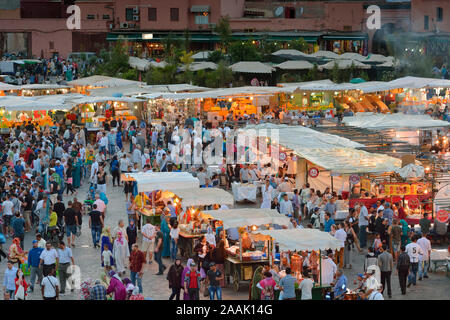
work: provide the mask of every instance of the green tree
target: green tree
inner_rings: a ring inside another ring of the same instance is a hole
[[[126,48],[118,41],[111,51],[107,53],[102,51],[101,55],[105,63],[98,65],[97,72],[100,74],[110,76],[116,76],[121,73],[127,72],[130,68],[128,63],[129,57],[126,52]]]
[[[146,74],[146,80],[147,84],[151,84],[155,85],[162,84],[173,84],[178,82],[177,79],[177,73],[178,69],[176,64],[169,64],[163,68],[151,68]]]
[[[209,87],[220,88],[224,87],[228,87],[228,84],[233,81],[233,75],[231,69],[228,68],[222,60],[218,65],[217,69],[213,71],[208,73],[206,76],[206,83],[207,83]]]
[[[339,82],[340,78],[340,73],[341,71],[339,69],[338,64],[336,61],[333,66],[333,68],[330,73],[331,80],[336,83]]]
[[[297,50],[303,52],[307,52],[308,50],[308,43],[303,39],[305,38],[301,38],[294,40],[290,40],[288,43],[288,48],[291,49]]]
[[[191,35],[189,31],[189,29],[185,29],[184,33],[184,37],[183,41],[184,51],[188,52],[190,51],[191,39]]]
[[[319,80],[320,78],[320,74],[318,68],[318,66],[315,62],[313,65],[313,68],[308,71],[306,78],[306,80],[311,81]]]
[[[208,60],[209,61],[216,63],[221,62],[219,61],[224,61],[226,58],[222,51],[217,50],[215,51],[214,51],[209,55]]]
[[[192,81],[193,77],[193,73],[190,69],[190,68],[191,65],[194,61],[192,57],[193,53],[191,52],[189,52],[183,51],[181,56],[180,58],[180,62],[184,65],[185,69],[185,70],[182,76],[181,81],[186,83],[190,83]]]
[[[163,47],[164,49],[164,57],[166,62],[170,64],[173,63],[177,63],[178,61],[178,50],[176,49],[180,47],[180,45],[179,41],[174,38],[172,33],[169,33],[167,37],[162,40]]]
[[[228,52],[228,48],[230,44],[232,37],[232,31],[230,25],[229,18],[230,17],[226,16],[220,18],[215,28],[214,27],[214,32],[215,32],[219,35],[221,43],[221,48],[226,52]]]
[[[247,42],[233,42],[229,48],[229,52],[231,57],[232,63],[235,63],[241,61],[256,61],[260,60],[260,54],[258,51],[257,47],[250,41],[245,41]]]

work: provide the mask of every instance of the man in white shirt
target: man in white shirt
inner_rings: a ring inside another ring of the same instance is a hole
[[[427,271],[430,261],[430,254],[432,249],[430,240],[427,239],[425,233],[423,233],[421,238],[417,240],[417,243],[421,248],[423,252],[424,253],[419,262],[419,280],[422,280],[422,278],[428,278]]]
[[[198,169],[197,178],[199,181],[199,185],[201,186],[205,186],[206,182],[207,175],[206,174],[203,167],[201,167]]]
[[[10,226],[11,220],[13,216],[14,212],[14,205],[10,198],[9,194],[7,194],[3,199],[2,206],[4,226],[4,232],[7,237],[10,235],[10,231],[12,231],[12,229]]]
[[[40,267],[43,267],[43,275],[45,276],[49,275],[51,270],[54,269],[59,258],[57,251],[53,248],[50,242],[46,242],[46,247],[42,252],[40,256]]]
[[[49,274],[43,278],[41,285],[42,287],[42,296],[44,300],[58,300],[59,298],[59,287],[60,285],[58,279],[54,276],[55,272],[55,268],[52,268],[49,272]]]
[[[417,244],[418,236],[414,235],[411,240],[413,241],[407,245],[406,248],[406,253],[409,255],[410,259],[411,266],[410,267],[410,273],[408,276],[408,283],[407,287],[409,288],[412,284],[416,285],[416,280],[418,269],[419,263],[421,260],[421,256],[425,255],[421,247]]]
[[[345,243],[347,236],[347,234],[344,229],[344,224],[342,223],[340,223],[338,229],[335,233],[334,237],[340,241],[342,247],[337,251],[338,258],[339,264],[339,268],[343,269],[344,257],[344,251]]]
[[[335,275],[337,271],[337,267],[332,258],[332,252],[328,255],[329,256],[322,259],[322,285],[330,285],[333,281]]]
[[[148,222],[142,227],[141,234],[142,232],[142,251],[145,255],[146,258],[148,252],[149,258],[148,263],[151,264],[152,262],[152,253],[154,248],[155,228],[153,225]]]
[[[363,205],[362,203],[355,206],[356,212],[359,214],[358,217],[359,234],[360,246],[361,249],[366,247],[367,242],[367,238],[366,229],[368,225],[369,217],[368,211],[364,204]]]
[[[91,186],[94,185],[96,185],[97,181],[97,174],[99,169],[99,165],[97,161],[98,160],[95,160],[91,167],[91,171],[90,178]]]
[[[288,199],[288,195],[286,194],[284,194],[282,198],[283,198],[280,202],[280,214],[283,214],[287,216],[292,216],[293,214],[293,207],[292,202]]]
[[[301,296],[301,300],[312,300],[312,289],[314,285],[314,282],[310,279],[309,274],[308,272],[307,272],[303,274],[304,278],[300,283],[299,288],[300,289],[302,294]]]

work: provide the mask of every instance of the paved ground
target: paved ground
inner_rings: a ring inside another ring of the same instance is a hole
[[[409,288],[406,296],[402,296],[400,290],[397,276],[393,275],[392,287],[394,300],[411,299],[450,299],[450,278],[446,277],[443,271],[436,273],[431,273],[428,278],[423,281],[419,281],[417,286]],[[92,245],[90,229],[88,227],[88,218],[86,215],[83,220],[81,237],[77,239],[76,246],[73,250],[75,262],[80,268],[82,280],[90,277],[94,279],[98,278],[102,269],[100,262],[100,249],[94,249]],[[154,261],[152,264],[146,266],[143,280],[144,296],[162,300],[168,299],[171,292],[169,288],[165,275],[161,276],[157,276],[157,265]],[[120,218],[126,218],[125,203],[125,197],[122,188],[114,187],[109,182],[107,190],[109,201],[106,217],[106,226],[115,227]],[[360,255],[355,252],[352,257],[352,261],[353,269],[348,269],[344,271],[351,283],[356,278],[356,274],[362,271],[363,266],[364,256]],[[232,299],[248,299],[248,285],[243,285],[237,294],[230,288],[223,288],[223,298],[227,300]],[[79,299],[79,289],[60,298],[63,300]],[[25,238],[25,250],[31,249],[31,242],[35,237],[31,234],[27,234]],[[85,199],[87,191],[87,186],[83,185],[78,192],[78,198],[80,201]],[[35,292],[29,295],[29,299],[36,300],[42,299],[39,290],[35,290]],[[6,267],[6,260],[0,261],[0,272],[2,283],[4,271]],[[10,238],[7,243],[3,245],[5,252],[10,244]],[[168,259],[163,262],[168,266],[171,264]],[[237,206],[253,206],[250,204],[240,204]],[[65,197],[65,202],[72,199],[72,197]],[[140,237],[138,241],[140,244]]]

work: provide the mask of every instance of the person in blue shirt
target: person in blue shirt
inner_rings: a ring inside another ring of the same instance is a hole
[[[324,231],[326,232],[330,232],[331,230],[331,226],[335,224],[335,222],[331,217],[331,215],[328,211],[325,215]]]
[[[335,285],[333,290],[334,294],[334,299],[340,300],[338,299],[343,299],[344,295],[347,291],[347,277],[344,275],[342,270],[340,268],[336,273],[336,277],[337,281]]]
[[[24,172],[24,167],[22,165],[20,159],[18,162],[17,160],[15,167],[14,165],[14,169],[16,173],[18,176],[19,177],[23,176],[22,175],[23,170]]]
[[[3,285],[5,289],[5,293],[8,293],[10,297],[10,300],[14,300],[14,295],[16,287],[15,286],[15,282],[16,274],[18,269],[14,265],[13,261],[8,261],[6,271],[5,269]]]
[[[36,283],[36,275],[38,278],[38,282],[41,283],[43,277],[41,268],[39,268],[40,260],[40,256],[42,252],[45,249],[38,247],[38,243],[37,239],[32,241],[33,248],[29,251],[28,256],[28,266],[30,269],[30,285],[29,292],[33,292],[35,283]]]

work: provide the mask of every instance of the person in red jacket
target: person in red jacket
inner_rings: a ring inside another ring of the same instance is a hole
[[[22,270],[19,269],[16,274],[15,283],[15,292],[14,297],[15,295],[16,300],[25,300],[27,293],[28,285],[23,275],[23,274]],[[23,292],[21,288],[18,296],[19,287],[22,286],[23,288]]]

